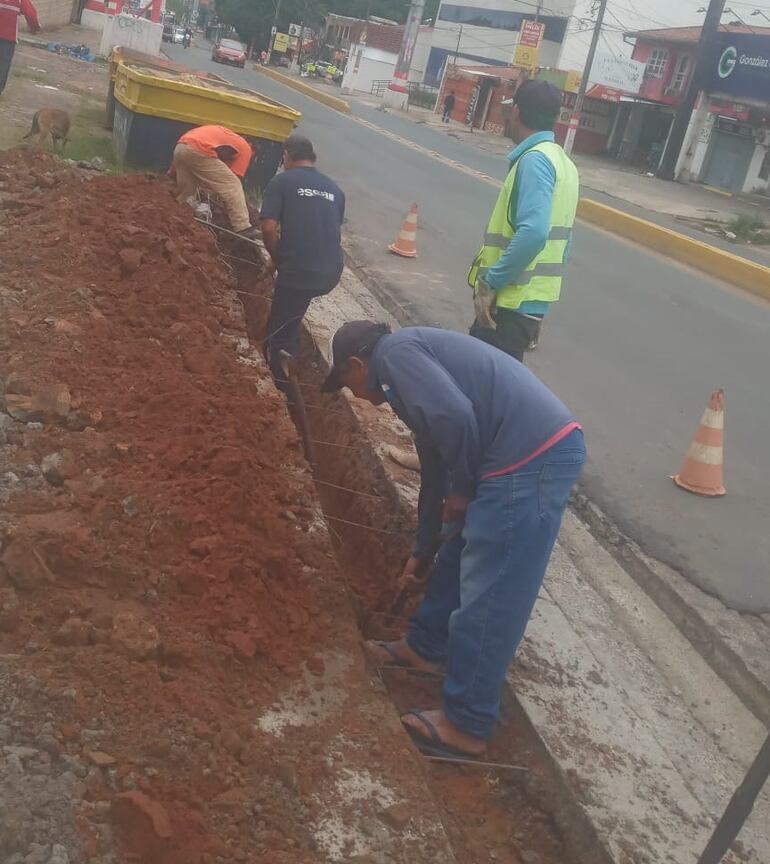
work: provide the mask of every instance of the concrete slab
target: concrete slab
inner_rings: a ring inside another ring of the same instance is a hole
[[[568,516],[520,658],[511,671],[510,682],[545,742],[567,772],[579,798],[618,862],[690,864],[697,859],[724,807],[765,738],[765,731],[665,616],[573,515]],[[742,836],[747,861],[770,861],[770,796],[764,795]]]
[[[576,800],[589,819],[601,843],[617,864],[694,864],[726,804],[763,742],[766,730],[662,610],[572,512],[566,517],[545,585],[520,655],[510,672],[509,683],[545,747],[559,766],[570,800]],[[322,355],[327,356],[329,339],[340,322],[361,316],[393,321],[350,272],[333,297],[315,302],[309,316],[310,329]],[[763,794],[741,837],[740,857],[727,857],[726,861],[770,862],[770,794]],[[391,472],[405,508],[413,507],[417,477]],[[379,434],[369,419],[367,430],[376,448]],[[380,436],[392,436],[393,428],[384,418]]]

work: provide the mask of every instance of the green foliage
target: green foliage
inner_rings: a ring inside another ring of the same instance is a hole
[[[752,243],[767,244],[770,240],[770,234],[767,223],[761,217],[753,215],[743,214],[731,220],[727,226],[728,230],[735,234],[739,241]]]
[[[181,22],[183,20],[185,11],[185,0],[167,0],[166,5],[166,10],[175,13],[177,22]]]
[[[410,4],[408,0],[280,0],[280,9],[277,22],[279,31],[285,32],[290,23],[302,23],[317,30],[322,28],[326,16],[329,12],[364,19],[368,14],[401,22],[405,22]],[[243,42],[250,43],[254,38],[256,47],[260,49],[267,46],[275,15],[276,5],[275,0],[216,0],[217,13],[221,20],[234,27]],[[439,0],[427,0],[423,20],[434,19],[438,10]]]

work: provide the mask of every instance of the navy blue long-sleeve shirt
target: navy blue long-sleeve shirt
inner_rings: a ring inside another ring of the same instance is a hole
[[[506,473],[524,463],[561,432],[575,424],[575,418],[559,399],[526,367],[508,355],[471,336],[432,328],[408,327],[380,339],[370,359],[369,386],[373,391],[381,387],[394,411],[415,434],[422,470],[417,551],[426,549],[440,527],[440,505],[447,493],[473,498],[479,481],[487,476]]]

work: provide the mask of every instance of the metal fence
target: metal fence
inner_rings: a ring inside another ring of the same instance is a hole
[[[408,90],[408,105],[421,107],[433,110],[435,107],[439,92],[438,88],[432,87],[414,82],[408,82],[407,86]],[[381,79],[372,81],[370,92],[373,96],[382,97],[387,89],[392,79]]]
[[[371,86],[370,93],[375,96],[382,97],[390,84],[391,79],[373,80]]]
[[[439,88],[413,82],[408,82],[409,101],[409,105],[430,109],[434,111],[439,93]]]

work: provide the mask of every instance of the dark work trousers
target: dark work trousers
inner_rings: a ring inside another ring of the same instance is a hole
[[[294,357],[298,352],[302,320],[313,298],[329,293],[339,281],[339,277],[325,277],[318,274],[284,274],[278,273],[275,281],[271,308],[266,328],[264,347],[270,369],[277,387],[285,393],[287,392],[286,378],[281,361],[281,351],[285,351]]]
[[[495,315],[496,321],[496,329],[481,327],[474,322],[469,332],[473,336],[503,351],[523,363],[524,355],[530,344],[537,341],[542,321],[527,317],[513,310],[498,308]]]
[[[16,43],[5,39],[0,39],[0,93],[2,93],[6,86],[14,54]]]

